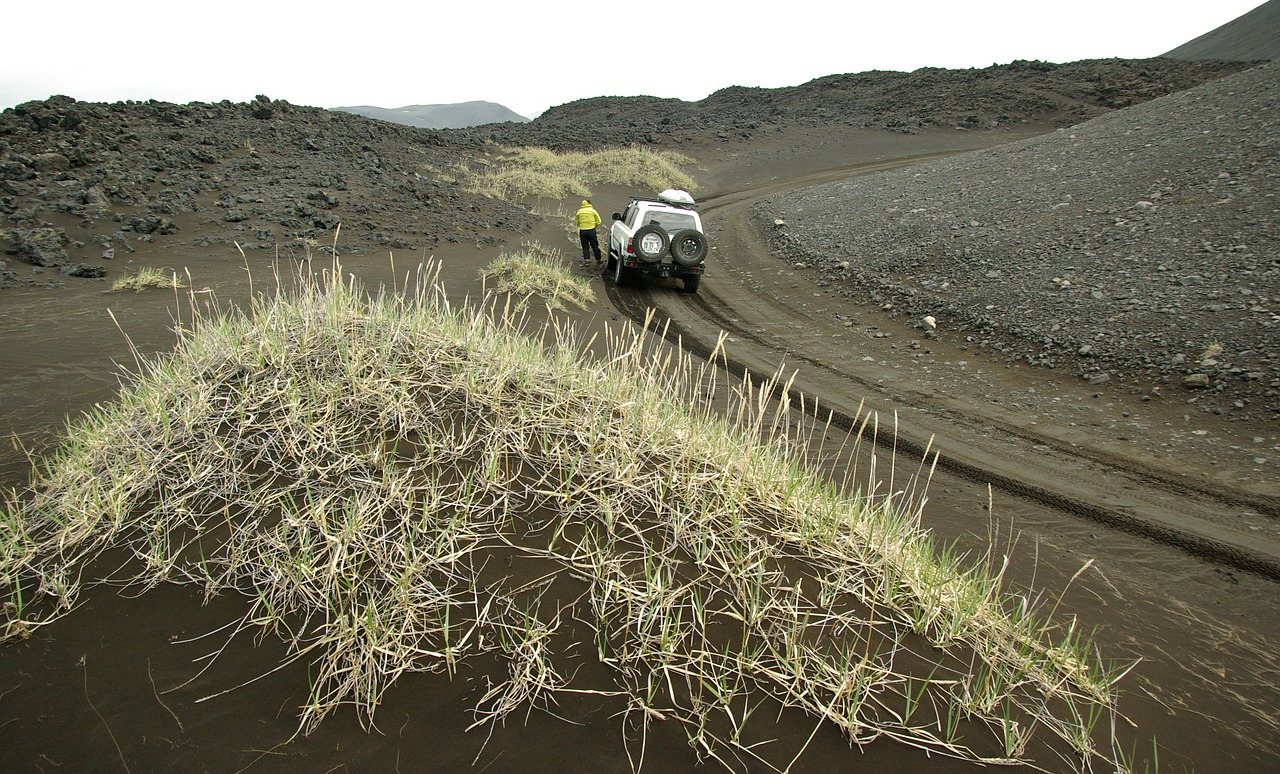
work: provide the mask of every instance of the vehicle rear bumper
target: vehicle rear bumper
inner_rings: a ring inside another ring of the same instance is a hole
[[[655,263],[642,261],[634,258],[623,259],[623,265],[646,275],[661,277],[687,276],[704,274],[704,265],[690,267],[674,263]]]

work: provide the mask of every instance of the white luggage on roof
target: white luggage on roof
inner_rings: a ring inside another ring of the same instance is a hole
[[[672,204],[689,205],[695,204],[693,197],[686,191],[678,189],[667,189],[658,194],[657,198],[661,201]]]

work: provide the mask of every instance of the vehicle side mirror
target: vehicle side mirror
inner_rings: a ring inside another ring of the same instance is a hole
[[[615,212],[613,213],[612,214],[612,220],[617,221],[618,221],[622,220],[622,216],[621,213]]]

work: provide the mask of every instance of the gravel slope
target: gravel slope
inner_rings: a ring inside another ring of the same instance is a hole
[[[1280,419],[1280,229],[1277,225],[1280,185],[1280,65],[1268,64],[1033,139],[907,169],[820,186],[760,204],[752,214],[780,256],[806,264],[850,297],[869,298],[915,321],[935,317],[939,335],[962,335],[999,356],[1052,368],[1067,368],[1095,383],[1118,380],[1157,395],[1176,395],[1209,410],[1246,419]]]
[[[1194,60],[1256,60],[1280,58],[1280,0],[1270,0],[1241,16],[1162,55],[1167,58]]]

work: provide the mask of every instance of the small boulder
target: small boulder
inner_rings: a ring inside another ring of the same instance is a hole
[[[130,226],[133,231],[142,234],[153,234],[168,235],[177,231],[178,227],[172,220],[166,217],[152,216],[135,216],[130,221]]]
[[[69,261],[65,246],[68,240],[63,230],[55,227],[38,227],[28,230],[14,229],[10,231],[11,237],[15,244],[17,254],[26,262],[39,267],[54,267],[66,265]]]
[[[35,155],[32,164],[33,168],[42,173],[58,172],[70,169],[70,162],[67,157],[62,154],[54,152],[48,152]]]
[[[105,266],[80,263],[72,266],[65,266],[60,268],[59,272],[66,276],[97,279],[107,276]]]

